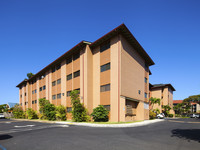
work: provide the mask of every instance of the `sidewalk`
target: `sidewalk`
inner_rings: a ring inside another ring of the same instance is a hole
[[[20,121],[30,121],[35,122],[50,123],[58,124],[69,125],[83,126],[92,127],[101,127],[116,128],[132,127],[134,127],[143,126],[159,122],[164,121],[164,119],[161,119],[147,120],[139,122],[128,123],[114,124],[106,124],[90,123],[75,122],[59,121],[54,121],[40,120],[36,120],[20,119],[11,119],[17,121],[17,120]]]

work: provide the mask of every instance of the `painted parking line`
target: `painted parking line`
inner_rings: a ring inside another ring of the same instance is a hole
[[[200,122],[191,122],[179,121],[172,120],[168,120],[169,122],[173,122],[184,123],[200,123]]]
[[[5,148],[1,145],[0,144],[0,149],[2,150],[6,150],[6,148]]]
[[[26,125],[24,126],[13,126],[16,128],[21,128],[28,127],[32,127],[36,125]]]
[[[67,125],[49,125],[45,126],[40,126],[34,127],[30,127],[26,128],[28,127],[22,128],[18,128],[2,131],[0,131],[0,134],[7,134],[19,132],[31,131],[36,130],[44,129],[49,128],[64,127],[70,127]]]
[[[22,122],[20,121],[1,121],[0,123],[7,123],[18,122]]]

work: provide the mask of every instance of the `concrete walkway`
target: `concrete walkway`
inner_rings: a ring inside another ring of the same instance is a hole
[[[62,124],[73,125],[80,126],[95,127],[104,127],[115,128],[119,128],[134,127],[149,125],[150,124],[160,122],[165,120],[163,119],[155,119],[153,120],[147,120],[139,122],[128,123],[116,124],[103,124],[93,123],[89,123],[73,122],[61,122],[57,121],[56,123],[58,124]]]

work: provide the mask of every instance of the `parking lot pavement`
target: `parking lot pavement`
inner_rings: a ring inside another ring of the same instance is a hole
[[[200,119],[167,119],[167,120],[149,125],[131,128],[97,128],[74,126],[69,126],[68,128],[58,127],[48,127],[41,129],[3,134],[0,135],[0,145],[9,150],[46,150],[44,149],[53,150],[61,150],[65,149],[74,150],[113,150],[131,150],[135,149],[140,150],[182,150],[195,150],[199,149],[200,145]],[[36,128],[37,126],[41,126],[56,125],[52,124],[29,122],[13,122],[7,125],[10,127],[4,127],[4,130],[12,129],[15,126],[19,126],[36,125],[31,128]],[[0,121],[0,130],[2,131],[1,127],[2,123]],[[180,121],[178,122],[172,122],[174,121]]]

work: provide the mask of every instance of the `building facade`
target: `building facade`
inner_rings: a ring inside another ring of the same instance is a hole
[[[174,114],[173,105],[173,92],[175,91],[174,87],[170,84],[155,84],[153,85],[151,84],[149,85],[150,89],[150,93],[149,97],[158,98],[161,100],[160,105],[159,104],[155,104],[152,106],[151,104],[150,107],[152,109],[159,109],[161,113],[162,111],[162,106],[165,105],[169,105],[171,108],[170,113],[173,114]]]
[[[122,121],[141,120],[149,119],[149,66],[154,65],[153,61],[134,37],[124,24],[123,24],[92,43],[83,41],[78,44],[29,79],[23,81],[16,86],[19,87],[19,102],[24,110],[31,108],[38,111],[39,109],[38,99],[45,98],[49,100],[52,104],[59,105],[64,105],[67,109],[67,116],[69,120],[71,116],[70,114],[71,108],[70,91],[75,90],[80,91],[80,100],[88,110],[89,113],[92,113],[93,109],[99,105],[102,105],[110,111],[109,120],[116,122]]]

